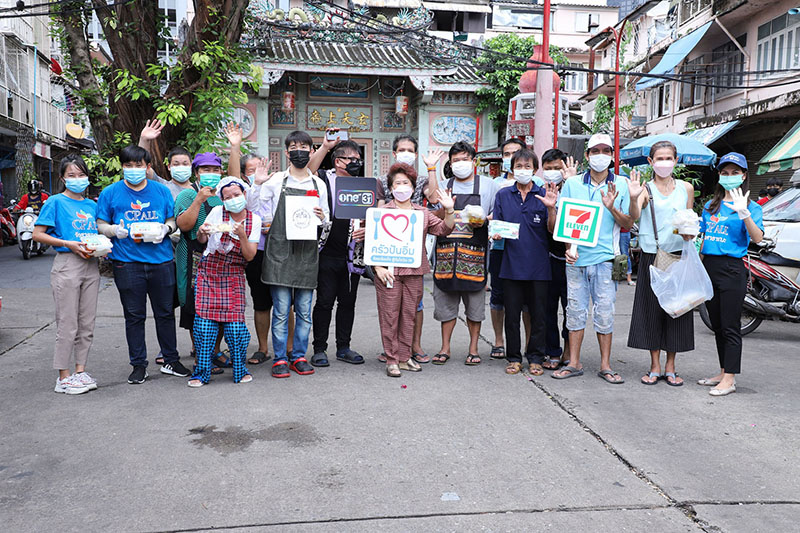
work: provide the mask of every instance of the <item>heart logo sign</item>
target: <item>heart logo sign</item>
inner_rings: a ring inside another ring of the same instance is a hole
[[[381,219],[381,224],[387,235],[398,241],[404,241],[399,237],[409,228],[409,218],[405,215],[401,214],[397,215],[388,214],[384,214]]]

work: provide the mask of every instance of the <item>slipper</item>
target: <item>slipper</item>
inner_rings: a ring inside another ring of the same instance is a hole
[[[449,354],[440,353],[436,355],[435,355],[432,361],[432,364],[437,365],[443,365],[449,360],[450,356]]]
[[[378,360],[383,363],[385,363],[387,362],[386,355],[385,353],[381,353],[378,357]]]
[[[362,355],[348,348],[347,349],[337,350],[336,357],[337,360],[352,364],[364,364],[364,359]]]
[[[584,375],[584,370],[580,369],[570,366],[566,366],[561,369],[561,371],[566,371],[570,373],[563,375],[556,375],[556,373],[551,374],[551,377],[555,379],[566,379],[570,378]]]
[[[251,374],[245,374],[239,382],[240,383],[249,383],[253,381],[253,378]]]
[[[415,352],[413,354],[412,352],[412,357],[417,363],[426,364],[424,363],[429,363],[431,360],[429,355],[425,353],[419,353]]]
[[[261,364],[267,362],[270,358],[268,355],[260,351],[256,351],[247,361],[248,364],[255,365]]]
[[[218,352],[216,356],[212,359],[212,363],[218,367],[222,368],[233,367],[231,362],[230,357],[226,356],[224,352]]]
[[[475,354],[469,354],[466,359],[465,361],[465,365],[470,366],[474,366],[478,365],[482,362],[480,356]]]
[[[607,382],[611,384],[624,384],[624,378],[623,380],[619,374],[611,370],[602,370],[597,373],[597,375]],[[619,381],[611,379],[614,376],[618,376],[620,377]]]
[[[663,374],[659,374],[654,372],[649,372],[647,376],[641,378],[641,382],[646,385],[652,386],[657,384],[659,380],[663,378],[664,376]],[[645,381],[645,378],[656,378],[655,381],[649,382],[650,381]]]
[[[214,375],[224,374],[224,369],[219,367],[212,366],[211,370],[211,374]]]
[[[313,354],[310,362],[312,366],[319,367],[326,367],[330,366],[329,361],[325,352],[318,352]]]
[[[508,374],[512,375],[520,373],[521,369],[521,363],[517,362],[508,362],[505,371]]]
[[[540,376],[544,374],[544,369],[542,365],[537,363],[530,363],[528,369],[530,374],[534,376]]]
[[[502,346],[493,346],[491,350],[490,357],[493,359],[503,359],[505,358],[505,354],[504,347]]]
[[[196,378],[192,379],[190,379],[187,383],[188,386],[192,388],[199,388],[205,385],[202,381]]]
[[[676,373],[672,372],[666,372],[664,375],[663,380],[664,378],[668,385],[675,387],[679,387],[683,385],[685,381],[677,382],[675,381],[677,377],[678,377]],[[670,378],[672,378],[672,381],[670,381]]]
[[[555,358],[547,358],[542,364],[542,368],[549,370],[557,370],[561,365],[561,359],[557,357]]]

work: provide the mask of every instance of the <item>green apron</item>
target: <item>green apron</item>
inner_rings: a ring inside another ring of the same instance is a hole
[[[264,284],[301,289],[316,289],[317,285],[318,265],[318,242],[314,240],[291,240],[286,239],[285,196],[306,196],[309,191],[303,189],[287,188],[288,175],[283,181],[281,193],[266,240],[261,279]],[[312,179],[314,190],[318,192],[316,181]]]

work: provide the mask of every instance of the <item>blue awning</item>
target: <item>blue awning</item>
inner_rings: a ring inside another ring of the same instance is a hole
[[[740,120],[736,120],[720,124],[714,126],[698,129],[684,134],[684,136],[701,142],[707,146],[720,138],[728,132],[738,124]]]
[[[650,72],[653,74],[669,74],[674,73],[675,69],[695,47],[714,21],[710,21],[692,32],[671,44],[660,61]],[[641,90],[661,84],[666,80],[659,78],[645,77],[636,84],[636,91]]]

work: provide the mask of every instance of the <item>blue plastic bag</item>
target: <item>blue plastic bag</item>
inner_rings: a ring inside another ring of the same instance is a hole
[[[713,287],[695,246],[692,241],[684,241],[681,258],[663,271],[651,265],[650,270],[651,287],[664,311],[673,318],[678,318],[713,297]]]

